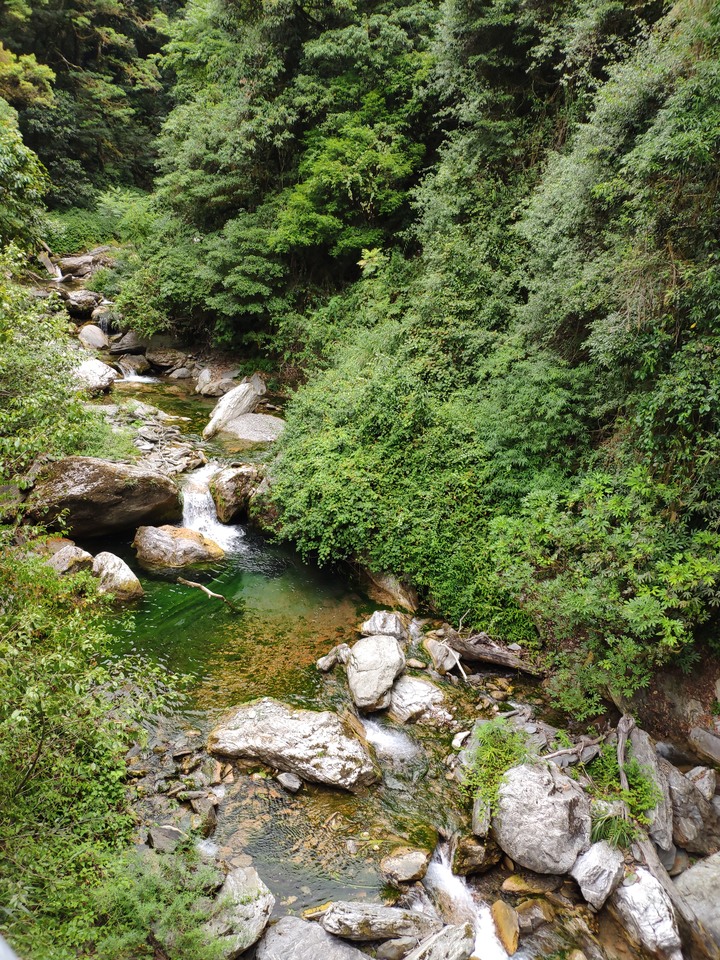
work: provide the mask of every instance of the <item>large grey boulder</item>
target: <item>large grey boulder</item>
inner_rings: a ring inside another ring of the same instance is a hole
[[[275,898],[252,867],[236,869],[229,873],[218,895],[216,912],[205,925],[205,931],[210,939],[221,941],[223,957],[227,960],[234,960],[238,957],[258,940],[267,926],[275,902]]]
[[[695,786],[699,790],[701,794],[708,802],[712,802],[717,786],[717,776],[715,770],[709,767],[697,766],[688,771],[685,775]]]
[[[493,819],[493,827],[496,839],[502,850],[515,862],[538,873],[559,874],[568,872],[580,854],[590,846],[591,821],[590,816],[590,801],[578,784],[563,773],[554,764],[538,764],[522,764],[509,770],[503,777],[499,788],[497,809]]]
[[[238,385],[230,375],[216,372],[209,368],[204,368],[198,376],[195,390],[203,396],[216,397],[221,397],[233,389]]]
[[[397,640],[390,636],[373,636],[361,638],[351,649],[346,667],[348,683],[353,701],[361,711],[374,711],[384,709],[390,705],[393,683],[405,667],[405,657]]]
[[[70,575],[78,572],[82,570],[91,570],[93,563],[93,558],[91,554],[72,544],[68,544],[56,552],[46,561],[47,565],[51,567],[60,575]]]
[[[81,363],[73,372],[73,379],[79,390],[85,390],[93,394],[107,392],[116,380],[120,378],[120,374],[114,369],[97,358],[89,358]]]
[[[681,895],[710,935],[720,948],[720,852],[700,861],[677,877],[674,881],[677,891]]]
[[[624,871],[624,858],[620,850],[603,841],[594,844],[584,853],[580,855],[570,870],[570,874],[577,882],[586,901],[597,910],[601,909],[610,895],[615,891],[623,879]]]
[[[256,960],[367,960],[367,955],[350,945],[328,934],[319,924],[291,916],[284,916],[275,925],[269,928],[257,948]]]
[[[83,325],[78,334],[78,338],[83,346],[91,350],[106,349],[109,345],[109,341],[107,336],[100,327],[91,323]]]
[[[30,520],[52,524],[63,512],[67,511],[66,522],[71,535],[78,537],[95,537],[138,526],[142,522],[165,522],[179,519],[182,513],[179,490],[174,482],[162,474],[140,466],[117,463],[89,457],[69,457],[50,464],[40,472],[27,502]]]
[[[444,693],[433,683],[426,679],[403,675],[396,681],[391,693],[389,715],[399,723],[414,722],[432,724],[446,724],[452,722],[453,716],[444,708]]]
[[[666,760],[661,759],[660,763],[662,772],[668,785],[673,814],[673,840],[676,845],[691,853],[706,855],[714,854],[720,850],[720,818],[711,804],[692,781]]]
[[[373,636],[382,635],[395,637],[398,641],[405,642],[408,638],[408,633],[402,616],[394,612],[382,611],[375,611],[368,620],[361,625],[360,632],[366,636]]]
[[[215,406],[209,422],[203,431],[204,439],[209,439],[216,435],[219,431],[232,432],[231,425],[238,418],[253,411],[266,391],[265,383],[255,374],[252,378],[248,378],[238,386],[223,395]]]
[[[139,580],[127,564],[120,558],[109,552],[102,552],[97,554],[93,562],[92,573],[99,579],[98,590],[101,594],[110,594],[120,601],[138,599],[142,597],[144,592]]]
[[[149,343],[132,331],[129,331],[118,340],[111,344],[110,349],[110,354],[114,355],[129,354],[140,354],[144,353]]]
[[[630,734],[631,754],[645,769],[659,790],[661,798],[656,806],[645,814],[649,822],[648,832],[650,837],[661,850],[670,851],[673,844],[673,811],[666,777],[660,766],[660,761],[655,749],[654,742],[645,731],[635,727]]]
[[[379,779],[379,772],[364,742],[357,736],[349,721],[343,721],[334,713],[297,709],[267,698],[241,706],[231,713],[211,732],[208,742],[209,751],[217,755],[258,761],[282,771],[293,772],[305,780],[351,790],[374,783]]]
[[[612,896],[609,902],[615,915],[626,931],[631,941],[642,948],[664,960],[683,960],[680,938],[671,901],[658,880],[644,868],[638,867],[635,872],[634,882],[621,885]]]
[[[442,930],[424,941],[414,950],[406,956],[404,960],[468,960],[474,952],[475,940],[475,934],[471,923],[467,923],[459,925],[447,926]]]
[[[178,569],[192,565],[216,562],[223,559],[224,551],[216,542],[196,531],[187,528],[164,525],[159,527],[149,526],[138,527],[132,546],[136,549],[138,560],[144,567]]]
[[[247,413],[236,417],[222,428],[222,432],[232,438],[243,446],[250,447],[256,445],[272,443],[279,438],[285,428],[285,422],[278,417],[267,414],[253,413]]]
[[[102,300],[102,295],[96,292],[85,289],[78,289],[65,294],[64,293],[66,306],[71,316],[78,318],[89,318],[94,310]]]
[[[216,509],[218,519],[223,523],[234,523],[247,516],[248,508],[254,493],[262,478],[260,472],[256,466],[249,464],[245,464],[239,467],[222,469],[211,478],[209,487]]]
[[[423,913],[373,903],[337,901],[331,904],[320,920],[322,926],[328,933],[355,941],[368,941],[392,939],[403,937],[416,937],[421,941],[442,929],[442,923],[436,918]]]

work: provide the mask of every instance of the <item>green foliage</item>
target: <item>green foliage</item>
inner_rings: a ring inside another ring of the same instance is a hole
[[[99,245],[114,243],[138,243],[145,237],[150,229],[151,219],[149,195],[135,190],[120,188],[110,188],[98,196],[93,208],[76,207],[63,211],[56,211],[47,217],[47,227],[44,238],[54,253],[64,255],[80,253]]]
[[[606,744],[598,756],[584,770],[593,782],[592,795],[600,802],[598,812],[593,812],[592,841],[605,840],[619,847],[628,847],[639,835],[639,828],[649,824],[647,815],[662,799],[662,793],[649,769],[641,765],[631,754],[626,758],[624,766],[629,786],[627,790],[621,788],[616,746]],[[604,806],[620,800],[627,808],[628,816],[622,816],[614,812],[612,808]]]
[[[591,837],[593,843],[605,841],[616,847],[626,849],[639,837],[639,830],[635,823],[619,815],[606,812],[592,818]]]
[[[48,187],[46,174],[36,155],[24,145],[18,128],[16,112],[0,96],[0,248],[13,241],[25,247],[35,244],[42,229],[42,201]]]
[[[468,758],[463,777],[463,789],[472,798],[479,797],[493,812],[496,808],[500,783],[504,774],[513,767],[529,761],[532,757],[525,734],[511,725],[507,720],[497,718],[481,725],[477,730],[467,748]]]

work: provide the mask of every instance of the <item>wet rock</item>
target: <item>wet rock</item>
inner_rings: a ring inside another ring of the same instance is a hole
[[[297,775],[287,772],[279,773],[276,778],[283,788],[292,794],[296,793],[301,789],[303,782]]]
[[[236,419],[253,411],[266,391],[265,384],[259,376],[255,375],[251,378],[247,378],[239,385],[221,397],[214,409],[209,422],[203,432],[204,439],[210,439],[217,433],[221,431],[230,432],[229,427]]]
[[[478,795],[473,802],[472,817],[472,831],[475,836],[481,839],[485,839],[489,832],[491,824],[491,809],[489,803]]]
[[[328,672],[334,668],[337,663],[346,664],[350,654],[350,648],[347,644],[343,643],[332,648],[325,656],[320,658],[316,663],[317,669],[323,672]]]
[[[676,845],[691,853],[706,855],[714,854],[720,850],[720,820],[712,805],[702,794],[693,782],[668,762],[660,759],[661,769],[669,788],[673,817],[673,840]]]
[[[70,575],[85,569],[89,570],[92,566],[93,562],[93,558],[91,554],[72,544],[68,544],[55,553],[46,561],[47,565],[52,567],[59,575]]]
[[[403,960],[412,949],[417,946],[417,939],[413,937],[404,937],[387,941],[378,947],[375,955],[378,960]]]
[[[235,869],[228,874],[217,898],[218,910],[205,925],[204,929],[211,939],[220,941],[222,948],[222,956],[228,960],[234,960],[259,940],[267,925],[276,900],[253,867]]]
[[[720,766],[720,737],[703,728],[696,727],[691,730],[688,738],[688,742],[690,746],[701,759],[708,761],[714,765]]]
[[[372,636],[362,638],[352,647],[347,663],[347,675],[351,696],[357,707],[363,711],[374,711],[387,708],[390,704],[393,683],[405,667],[405,657],[396,639],[389,636]]]
[[[673,862],[670,866],[666,868],[670,877],[674,877],[678,876],[690,867],[690,859],[688,854],[684,851],[681,850],[676,852]]]
[[[67,511],[66,524],[74,537],[95,537],[134,527],[143,522],[165,522],[179,519],[182,511],[179,492],[175,483],[160,473],[142,467],[85,457],[69,457],[50,464],[40,472],[28,501],[30,519],[52,524],[62,512]]]
[[[129,354],[143,354],[147,348],[147,341],[140,337],[135,332],[131,331],[124,335],[110,346],[110,352],[112,355]]]
[[[444,696],[441,690],[429,680],[403,675],[396,681],[391,694],[389,714],[393,719],[400,723],[406,723],[410,722],[443,724],[452,721],[452,716],[444,707]]]
[[[521,765],[508,771],[502,779],[499,790],[497,811],[492,821],[495,837],[500,847],[512,860],[529,869],[539,873],[558,874],[566,873],[573,865],[578,855],[590,846],[590,801],[578,784],[562,773],[553,765],[547,766],[538,763]]]
[[[654,743],[646,732],[638,728],[634,728],[629,737],[632,756],[644,767],[656,785],[661,794],[661,798],[656,807],[644,814],[650,822],[648,829],[649,836],[659,848],[667,851],[671,849],[673,842],[672,836],[673,830],[673,815],[667,780],[660,766]]]
[[[109,552],[101,552],[95,556],[92,568],[92,574],[99,579],[98,590],[100,594],[112,594],[116,600],[122,601],[138,599],[145,594],[139,580],[127,564],[120,558]]]
[[[219,545],[199,532],[187,528],[165,525],[160,527],[144,526],[139,527],[132,544],[137,552],[138,561],[145,567],[179,569],[189,565],[215,562],[224,558],[224,552]]]
[[[99,326],[92,324],[85,324],[80,330],[78,334],[78,338],[82,345],[88,349],[93,350],[106,349],[109,345],[109,339]]]
[[[469,922],[458,926],[446,926],[443,930],[424,941],[414,950],[406,956],[405,960],[469,960],[474,951],[475,937],[473,927]]]
[[[637,867],[634,881],[621,885],[609,900],[616,917],[624,928],[632,942],[664,960],[682,960],[681,944],[673,909],[671,902],[659,882],[645,868]]]
[[[330,934],[354,941],[367,941],[393,939],[401,937],[414,937],[421,940],[437,932],[443,926],[438,920],[425,914],[375,903],[336,901],[331,904],[320,920],[322,927]]]
[[[380,870],[385,880],[393,884],[402,884],[421,880],[426,874],[431,855],[428,851],[405,847],[401,847],[394,850],[380,862]]]
[[[180,843],[187,839],[187,835],[182,830],[170,825],[159,825],[150,828],[147,841],[149,846],[160,853],[172,853]]]
[[[92,314],[93,310],[99,305],[103,298],[99,293],[85,289],[80,289],[61,294],[64,296],[67,309],[71,316],[77,318],[89,318]]]
[[[112,257],[108,255],[110,251],[110,246],[100,246],[83,254],[60,257],[58,262],[62,273],[80,278],[87,277],[100,267],[112,264]]]
[[[139,376],[147,374],[150,369],[150,365],[146,359],[142,354],[132,354],[128,353],[123,355],[118,358],[117,363],[125,377],[135,375]]]
[[[513,907],[501,900],[497,900],[492,906],[491,911],[497,934],[507,954],[511,956],[517,951],[519,936],[519,923],[517,914]]]
[[[382,635],[395,637],[398,641],[405,642],[408,638],[408,633],[403,620],[402,616],[394,612],[382,611],[375,611],[369,619],[362,624],[360,631],[364,636],[373,636]]]
[[[325,932],[319,924],[310,922],[296,917],[284,916],[275,925],[269,928],[257,947],[256,960],[367,960],[367,955],[348,944]]]
[[[716,943],[720,946],[720,853],[716,853],[685,870],[674,882],[677,890]]]
[[[535,931],[545,924],[550,923],[554,919],[555,913],[551,905],[544,900],[536,899],[525,900],[516,907],[516,912],[518,920],[519,931],[521,935],[526,936],[532,935]]]
[[[427,670],[427,664],[420,660],[415,658],[409,658],[406,663],[407,667],[418,670]]]
[[[73,372],[73,378],[79,389],[87,391],[92,394],[107,392],[121,375],[111,367],[96,358],[91,358],[82,362]]]
[[[254,492],[262,478],[258,468],[249,464],[234,468],[227,468],[220,471],[211,478],[209,489],[215,505],[218,518],[222,523],[234,523],[247,517],[248,509]]]
[[[622,881],[624,873],[624,857],[618,849],[603,841],[594,844],[584,853],[580,855],[570,870],[570,874],[577,882],[586,901],[597,910],[601,909],[608,898],[617,888]]]
[[[210,734],[207,747],[211,753],[232,758],[242,758],[259,761],[282,771],[294,773],[305,780],[351,790],[374,783],[379,779],[379,772],[366,747],[349,724],[333,713],[296,709],[267,698],[240,707],[229,715]]]
[[[695,786],[701,794],[708,802],[712,802],[717,786],[717,779],[716,772],[712,769],[707,767],[697,766],[688,771],[685,775]]]
[[[393,575],[388,573],[375,573],[366,568],[361,568],[359,572],[360,578],[369,597],[375,601],[388,606],[399,607],[408,611],[413,614],[420,603],[417,593],[413,589]]]
[[[501,861],[502,854],[497,845],[492,841],[480,841],[477,837],[470,835],[455,837],[452,846],[452,872],[460,876],[467,876],[473,874],[484,873]]]

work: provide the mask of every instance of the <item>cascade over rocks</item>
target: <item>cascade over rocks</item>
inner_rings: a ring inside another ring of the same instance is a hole
[[[575,862],[578,855],[590,846],[590,801],[578,784],[560,771],[555,764],[522,764],[511,769],[503,776],[499,787],[497,810],[493,818],[492,825],[498,845],[513,861],[537,873],[560,874],[568,872]]]
[[[291,916],[285,916],[269,929],[258,946],[255,960],[367,960],[367,955],[350,945],[327,933],[319,924]]]
[[[275,898],[260,878],[253,867],[235,869],[228,874],[217,898],[218,912],[205,924],[205,930],[212,939],[218,939],[222,945],[225,960],[235,960],[259,939],[267,925],[275,903]]]
[[[147,374],[150,369],[150,364],[142,354],[137,354],[127,353],[118,358],[117,363],[121,370],[124,376],[133,375],[142,375]]]
[[[347,664],[347,677],[351,695],[356,706],[363,711],[374,711],[387,708],[390,703],[393,683],[405,667],[405,658],[402,650],[394,636],[372,636],[361,638],[351,649]]]
[[[77,537],[96,537],[135,527],[140,523],[180,520],[182,512],[179,490],[174,482],[162,474],[140,466],[117,463],[89,457],[68,457],[50,464],[41,470],[27,502],[30,521],[52,523],[66,510],[66,521],[70,534]]]
[[[442,924],[438,919],[419,912],[370,903],[337,901],[332,903],[320,919],[321,925],[328,933],[355,941],[367,941],[391,939],[402,937],[415,937],[422,940],[440,931]]]
[[[211,732],[208,741],[208,752],[225,757],[258,761],[280,770],[293,773],[305,780],[348,790],[352,790],[378,782],[379,772],[367,748],[350,724],[333,713],[292,708],[272,699],[265,698],[242,706],[230,714]]]
[[[143,566],[151,568],[157,567],[179,569],[189,565],[209,563],[221,560],[224,556],[224,550],[214,541],[198,532],[187,528],[165,525],[160,527],[142,526],[138,528],[132,545],[136,549],[138,560]]]

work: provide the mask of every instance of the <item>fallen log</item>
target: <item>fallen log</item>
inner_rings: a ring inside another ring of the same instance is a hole
[[[542,672],[525,661],[506,648],[494,643],[485,632],[476,634],[464,639],[456,632],[445,631],[444,642],[453,650],[461,655],[464,660],[484,662],[522,672],[532,676],[543,676]]]
[[[210,598],[218,599],[222,601],[235,613],[239,614],[243,613],[243,609],[232,601],[223,595],[212,591],[202,584],[194,581],[190,581],[178,576],[177,582],[182,585],[201,590],[204,593]]]

